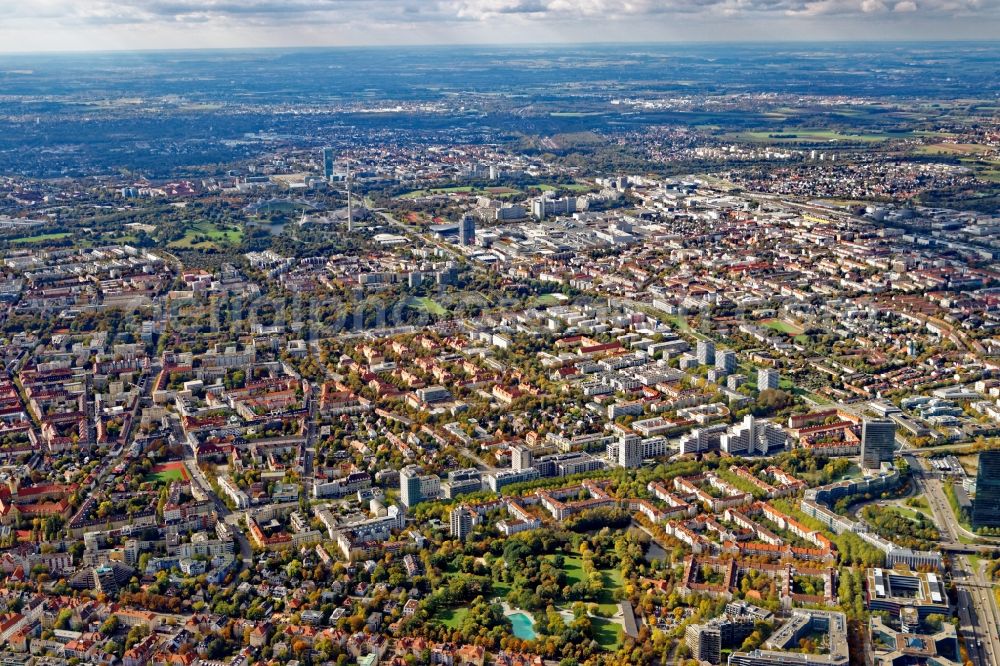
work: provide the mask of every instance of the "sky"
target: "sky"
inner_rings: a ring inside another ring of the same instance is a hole
[[[1000,38],[1000,0],[3,0],[0,4],[0,52],[139,50],[143,49],[450,44],[730,41],[966,40]]]

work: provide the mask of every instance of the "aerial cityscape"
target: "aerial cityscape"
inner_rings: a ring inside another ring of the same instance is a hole
[[[31,665],[227,666],[1000,666],[1000,41],[601,43],[314,46],[305,36],[302,47],[134,50],[56,52],[45,42],[0,51],[0,664]],[[119,33],[172,3],[98,2],[90,22],[68,4],[27,1],[0,31],[60,13]],[[545,11],[497,1],[477,21],[524,12],[535,26]],[[917,6],[906,1],[869,10],[875,23]],[[246,11],[264,21],[272,9],[251,0]],[[206,20],[232,9],[207,1]],[[624,2],[629,21],[649,15]],[[107,7],[129,7],[128,22]]]

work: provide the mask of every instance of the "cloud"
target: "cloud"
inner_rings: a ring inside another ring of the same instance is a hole
[[[990,37],[1000,34],[1000,0],[19,0],[6,4],[0,17],[0,50],[71,50],[199,47],[379,45],[520,42],[654,41],[677,40],[896,39]]]
[[[211,21],[232,21],[256,24],[304,24],[319,21],[370,21],[385,24],[411,22],[416,20],[440,22],[485,21],[497,19],[532,21],[565,20],[622,21],[646,18],[656,19],[677,15],[733,16],[864,15],[887,12],[889,8],[883,0],[87,0],[21,0],[5,11],[5,20],[25,19],[51,21],[66,25],[77,23],[100,24]],[[931,15],[995,13],[1000,0],[927,0],[918,4],[912,0],[900,0],[892,6],[893,11]]]
[[[446,10],[449,6],[456,17],[486,21],[506,15],[520,15],[531,18],[549,20],[593,19],[620,21],[641,17],[658,18],[670,15],[702,14],[706,16],[736,16],[757,17],[771,14],[791,16],[848,15],[862,16],[887,13],[891,7],[881,0],[446,0],[440,4]],[[995,14],[999,0],[928,0],[919,4],[911,0],[901,0],[892,7],[895,12],[917,12],[930,16],[984,12]]]

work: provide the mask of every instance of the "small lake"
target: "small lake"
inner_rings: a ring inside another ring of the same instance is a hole
[[[518,638],[524,640],[533,640],[537,637],[533,627],[533,622],[524,612],[517,612],[507,615],[512,624],[513,634]]]

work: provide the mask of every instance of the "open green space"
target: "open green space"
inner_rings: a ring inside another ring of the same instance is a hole
[[[565,184],[537,183],[526,186],[529,187],[534,187],[546,191],[566,190],[572,192],[585,192],[594,189],[586,184],[577,183]]]
[[[442,623],[446,627],[453,630],[458,629],[465,617],[469,612],[468,608],[462,607],[455,607],[442,610],[437,614],[436,619]]]
[[[604,585],[600,594],[596,599],[588,600],[596,603],[602,615],[611,616],[618,612],[618,600],[623,588],[623,583],[620,570],[612,569],[598,569],[602,577]],[[572,585],[586,580],[586,575],[584,571],[581,557],[574,555],[564,556],[562,570],[566,577],[566,585]],[[555,556],[550,556],[546,559],[553,561]]]
[[[922,145],[916,148],[916,154],[925,155],[968,155],[989,150],[988,146],[977,144],[943,143],[938,143],[934,144]]]
[[[899,135],[878,134],[872,133],[864,134],[846,133],[830,129],[784,128],[770,130],[761,130],[738,132],[731,136],[738,140],[763,143],[843,142],[844,143],[872,143],[884,141]]]
[[[184,249],[198,249],[217,248],[221,246],[239,244],[243,238],[243,230],[239,228],[224,227],[208,221],[203,220],[187,228],[183,237],[168,244],[169,248]]]
[[[143,480],[147,482],[158,482],[164,484],[169,484],[175,481],[186,481],[186,475],[182,468],[172,468],[150,473]]]
[[[892,507],[895,511],[913,521],[918,521],[922,518],[930,519],[932,517],[926,512],[917,510],[912,508],[898,505]]]
[[[608,620],[597,618],[591,618],[591,622],[593,630],[593,635],[595,639],[602,648],[608,651],[616,651],[620,645],[619,636],[621,625]]]
[[[807,398],[817,404],[824,405],[833,404],[834,401],[827,397],[800,387],[794,387],[791,392],[795,395]]]
[[[454,186],[449,187],[422,189],[416,190],[400,195],[400,199],[413,199],[436,194],[465,193],[471,193],[476,189],[471,186]]]
[[[441,305],[430,297],[413,297],[408,300],[407,304],[413,307],[427,312],[434,315],[443,315],[447,314],[447,310]]]
[[[547,306],[557,305],[563,302],[558,295],[549,293],[550,294],[542,294],[535,297],[534,301],[536,305]]]
[[[11,244],[35,244],[64,239],[73,235],[69,232],[55,232],[52,233],[21,237],[10,239]]]
[[[770,319],[760,322],[766,327],[788,335],[795,336],[801,335],[804,332],[802,328],[790,322],[780,319]]]
[[[585,577],[582,564],[582,559],[578,556],[564,556],[563,565],[561,568],[566,578],[566,585],[572,585],[584,581]],[[555,559],[553,555],[546,558],[551,562]]]

